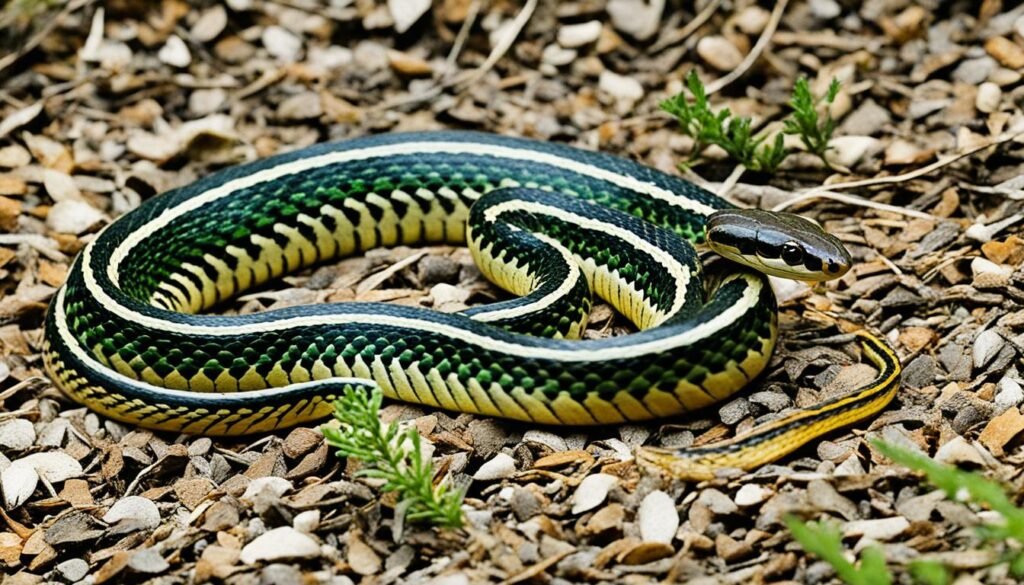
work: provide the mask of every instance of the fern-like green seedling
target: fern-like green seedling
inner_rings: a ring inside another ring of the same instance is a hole
[[[1015,505],[1001,485],[978,474],[940,463],[924,455],[882,441],[873,441],[873,446],[894,462],[924,474],[929,482],[952,499],[988,508],[1000,516],[1000,522],[986,523],[978,527],[978,533],[985,542],[1001,549],[1003,562],[1007,562],[1012,575],[1019,579],[1024,578],[1024,509]]]
[[[804,77],[800,77],[795,84],[790,103],[793,112],[784,123],[783,133],[798,136],[807,150],[820,158],[825,165],[831,168],[831,164],[826,157],[827,151],[831,148],[829,144],[835,129],[835,122],[830,113],[826,111],[824,120],[819,119],[818,108],[822,101],[829,106],[833,103],[840,89],[840,84],[837,79],[833,78],[825,95],[821,99],[816,99],[811,92],[808,80]]]
[[[448,528],[458,528],[463,524],[461,505],[465,493],[443,482],[435,486],[433,482],[433,466],[431,460],[423,456],[420,435],[412,428],[401,431],[395,422],[385,426],[380,421],[379,412],[383,397],[380,388],[374,388],[372,392],[346,387],[341,397],[334,402],[335,410],[334,416],[340,423],[340,429],[325,425],[321,429],[328,443],[336,448],[339,457],[354,457],[363,464],[357,475],[384,480],[383,490],[397,493],[399,500],[396,510],[403,511],[407,520],[428,523]]]
[[[818,118],[817,107],[822,100],[831,105],[841,86],[834,78],[828,91],[819,101],[814,98],[805,77],[798,79],[790,102],[793,112],[784,122],[783,131],[770,139],[767,135],[757,136],[753,133],[751,117],[735,117],[727,107],[715,113],[710,106],[704,85],[695,72],[691,70],[686,79],[686,90],[662,102],[659,107],[676,118],[682,132],[695,140],[689,159],[684,165],[689,166],[698,162],[707,148],[713,145],[719,146],[734,160],[749,170],[774,173],[791,151],[784,146],[784,134],[797,134],[808,149],[831,167],[825,157],[835,126],[834,120],[828,114],[823,121]]]
[[[833,567],[838,577],[848,585],[891,585],[892,577],[887,568],[884,555],[878,546],[870,546],[861,551],[859,567],[847,558],[840,531],[834,523],[824,522],[814,522],[806,523],[793,516],[788,516],[785,520],[787,526],[794,537],[806,551],[819,557]]]

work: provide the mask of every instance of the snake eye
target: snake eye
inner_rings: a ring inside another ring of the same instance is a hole
[[[827,262],[826,269],[827,274],[835,274],[840,271],[840,267],[838,263],[832,260]]]
[[[790,266],[794,266],[801,265],[803,262],[804,251],[796,242],[787,242],[782,246],[781,253],[781,257],[786,264]]]

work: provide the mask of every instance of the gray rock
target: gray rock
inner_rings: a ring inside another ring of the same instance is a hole
[[[72,582],[76,582],[84,578],[88,572],[89,566],[87,562],[80,558],[73,558],[56,565],[56,571],[66,580]]]
[[[129,567],[136,572],[141,573],[153,574],[162,572],[169,568],[169,564],[156,548],[146,548],[134,552],[129,560]]]
[[[937,365],[934,358],[930,355],[926,354],[921,354],[915,358],[905,368],[903,374],[903,383],[912,388],[921,388],[933,383],[935,381],[937,370]]]
[[[978,85],[985,81],[992,72],[996,69],[997,65],[996,61],[992,58],[988,56],[977,58],[964,60],[955,68],[951,75],[954,80],[971,85]]]
[[[539,499],[533,491],[525,488],[516,487],[513,492],[512,498],[510,504],[511,509],[519,521],[525,521],[541,512],[542,507]]]
[[[841,125],[842,133],[850,135],[869,136],[878,132],[891,122],[891,113],[871,99],[867,99],[855,110],[848,115]]]
[[[737,423],[745,417],[752,413],[752,409],[750,404],[746,398],[741,397],[728,403],[719,409],[719,414],[723,423],[730,425]]]
[[[421,283],[427,288],[440,283],[455,284],[458,282],[461,266],[448,256],[441,256],[427,255],[420,260],[417,265],[417,276]]]
[[[751,394],[748,400],[752,403],[761,405],[771,412],[777,412],[792,405],[792,402],[788,395],[782,392],[770,391],[762,391]]]
[[[732,514],[738,511],[738,507],[727,495],[716,489],[710,488],[702,491],[696,500],[717,515],[725,515]]]
[[[997,392],[994,399],[997,411],[1002,412],[1009,408],[1018,406],[1024,399],[1024,390],[1018,381],[1008,377],[1004,377],[999,381]]]
[[[266,566],[260,573],[260,585],[301,585],[303,581],[302,575],[298,568],[292,565],[277,563]]]

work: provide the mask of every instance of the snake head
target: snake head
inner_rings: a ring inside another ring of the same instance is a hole
[[[709,217],[706,230],[707,243],[712,250],[729,259],[770,275],[797,280],[821,281],[839,278],[849,270],[853,260],[842,242],[810,220],[793,214],[752,209],[720,210]]]

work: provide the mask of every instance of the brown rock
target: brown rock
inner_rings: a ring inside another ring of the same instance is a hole
[[[1012,266],[1016,266],[1024,263],[1024,240],[1015,235],[1011,235],[1005,241],[997,241],[995,240],[984,243],[981,247],[982,251],[986,258],[998,264],[1008,264]]]
[[[283,451],[286,456],[291,459],[295,459],[307,454],[317,447],[323,440],[323,435],[312,429],[303,427],[299,427],[292,430],[285,439],[283,446]]]
[[[626,565],[639,565],[649,563],[672,555],[675,551],[671,545],[659,542],[641,542],[622,553],[618,557],[619,562]]]
[[[215,487],[211,480],[204,478],[195,478],[193,479],[183,479],[174,483],[173,488],[179,500],[183,504],[191,510],[195,509]]]
[[[1003,65],[1012,69],[1019,69],[1024,67],[1024,49],[1012,41],[1004,37],[994,37],[985,42],[985,49],[989,54]]]
[[[10,567],[16,566],[20,561],[20,557],[22,553],[22,539],[16,534],[12,532],[0,532],[0,562]]]
[[[900,332],[899,336],[899,340],[904,346],[913,351],[918,351],[937,341],[938,337],[935,332],[928,328],[924,327],[907,327]]]
[[[1024,417],[1016,407],[1012,407],[990,421],[979,436],[979,441],[997,456],[1002,455],[1006,446],[1024,431]]]
[[[615,530],[621,530],[625,515],[625,510],[623,506],[617,503],[611,503],[597,511],[589,520],[582,531],[586,534],[595,536],[605,534]]]
[[[736,540],[723,533],[715,537],[715,547],[717,555],[728,563],[735,562],[749,557],[753,553],[753,549],[748,543]]]
[[[427,76],[433,74],[433,69],[431,64],[422,58],[406,53],[398,51],[389,51],[388,57],[390,65],[397,73],[408,76]]]
[[[228,501],[221,499],[210,506],[205,513],[203,529],[213,532],[227,530],[237,525],[239,521],[238,509]]]
[[[22,209],[22,204],[18,201],[5,197],[0,196],[0,229],[9,232],[15,231],[18,225],[18,219]]]
[[[108,562],[102,566],[94,575],[94,583],[98,585],[107,582],[119,574],[128,564],[132,555],[126,551],[120,550],[115,552]]]
[[[0,195],[17,196],[25,195],[27,192],[27,183],[21,178],[8,174],[0,174]]]
[[[85,507],[95,505],[90,491],[88,481],[80,479],[70,479],[65,482],[59,496],[66,501],[76,507]]]

